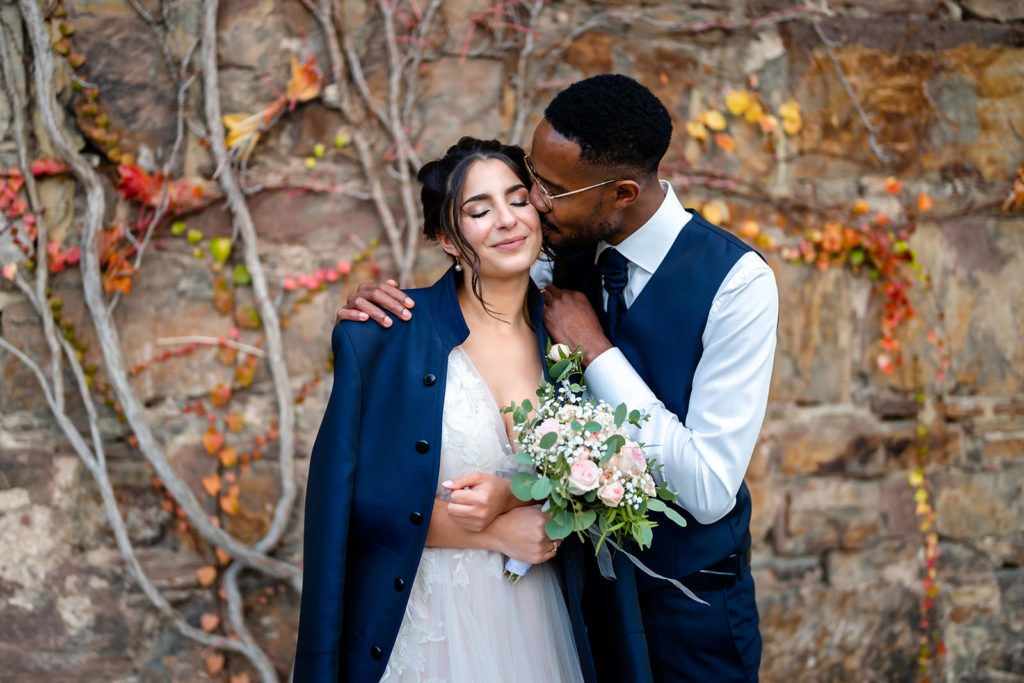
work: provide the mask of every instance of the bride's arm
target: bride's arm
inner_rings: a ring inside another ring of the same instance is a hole
[[[482,549],[500,552],[512,558],[535,564],[543,563],[555,556],[554,545],[544,529],[548,516],[540,511],[540,506],[518,507],[498,516],[485,528],[479,532],[470,531],[455,523],[448,513],[448,503],[438,498],[435,499],[426,541],[426,546],[435,547]]]
[[[515,508],[534,504],[533,501],[521,501],[511,493],[510,481],[494,474],[481,472],[474,472],[442,483],[443,486],[451,491],[451,501],[447,511],[454,523],[471,532],[481,531],[491,524],[497,516]]]

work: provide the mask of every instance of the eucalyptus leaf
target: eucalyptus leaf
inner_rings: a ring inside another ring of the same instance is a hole
[[[547,535],[554,540],[564,539],[573,531],[574,527],[571,516],[566,514],[561,518],[556,515],[547,521],[545,528]]]
[[[629,417],[629,422],[635,423],[640,419],[641,415],[640,410],[634,410],[630,412]]]
[[[595,501],[597,495],[596,490],[591,490],[593,491],[586,492],[583,497],[586,502],[591,503]]]
[[[575,431],[582,431],[583,427],[583,424],[576,420],[573,420],[570,426]]]
[[[621,427],[621,426],[626,419],[628,410],[625,402],[618,405],[615,411],[614,418],[616,428]]]
[[[533,407],[531,401],[528,399],[524,399],[520,407],[528,413],[533,411]]]
[[[660,499],[670,502],[675,502],[677,498],[676,494],[670,490],[666,487],[662,486],[657,486],[657,494]]]
[[[552,491],[552,481],[547,477],[542,476],[536,480],[531,489],[531,494],[534,500],[545,500]]]
[[[526,472],[518,472],[513,476],[510,486],[512,492],[519,500],[526,501],[532,500],[532,488],[537,480],[533,474]]]
[[[539,444],[540,448],[547,449],[551,448],[555,444],[557,440],[558,436],[555,432],[548,432],[541,437]]]
[[[640,530],[641,538],[640,543],[642,547],[650,546],[653,539],[653,532],[651,528],[647,526],[643,526]]]
[[[529,453],[524,451],[520,451],[513,454],[513,461],[519,463],[529,465],[534,465],[532,458]]]
[[[581,515],[576,518],[575,525],[575,531],[581,531],[587,529],[595,523],[597,516],[596,510],[586,510]]]
[[[526,421],[528,416],[527,412],[522,409],[521,407],[515,409],[513,416],[514,424],[520,424]]]
[[[601,425],[597,422],[592,420],[587,422],[584,426],[584,431],[595,433],[601,430]]]
[[[550,376],[557,381],[561,380],[563,375],[571,366],[571,361],[566,358],[555,363],[549,370]]]

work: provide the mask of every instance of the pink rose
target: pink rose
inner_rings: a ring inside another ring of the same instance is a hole
[[[647,467],[646,459],[645,459],[641,448],[636,444],[628,441],[627,444],[620,449],[620,455],[626,471],[633,474],[640,474],[646,471]]]
[[[619,482],[611,482],[599,488],[598,496],[604,503],[610,507],[617,507],[621,501],[624,495],[624,488]]]
[[[584,493],[592,490],[597,487],[601,472],[597,465],[592,460],[584,460],[580,459],[572,463],[569,476],[567,482],[571,493],[578,494]]]
[[[570,355],[571,349],[564,343],[553,344],[548,353],[548,356],[552,361],[557,362]]]
[[[548,418],[537,427],[535,431],[538,439],[544,435],[552,432],[560,436],[560,423],[554,418]]]

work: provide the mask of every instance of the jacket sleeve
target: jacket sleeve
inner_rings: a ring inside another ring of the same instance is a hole
[[[340,324],[335,326],[332,338],[334,358],[334,383],[324,417],[311,454],[306,493],[304,532],[303,586],[294,677],[295,682],[333,682],[337,680],[339,667],[339,642],[342,635],[346,558],[359,436],[361,381],[356,355],[346,330]]]

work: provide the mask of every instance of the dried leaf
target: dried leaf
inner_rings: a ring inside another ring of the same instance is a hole
[[[215,554],[220,565],[224,565],[228,564],[231,560],[231,556],[226,552],[222,549],[218,547],[219,548],[215,548]]]
[[[253,306],[245,306],[236,311],[236,321],[239,327],[246,329],[260,329],[261,325],[261,320],[259,314]]]
[[[199,583],[203,587],[209,587],[216,581],[217,575],[217,570],[214,566],[207,565],[196,570],[196,577]]]
[[[933,200],[928,194],[922,191],[917,198],[917,205],[918,211],[922,213],[929,212],[933,207]]]
[[[744,118],[750,123],[759,123],[764,113],[763,108],[760,102],[754,100],[746,109]]]
[[[214,407],[220,407],[226,404],[230,400],[232,393],[231,388],[222,384],[218,384],[215,388],[211,390],[211,402]]]
[[[243,415],[238,412],[233,412],[225,417],[225,423],[229,430],[236,434],[241,432],[245,423]]]
[[[229,496],[221,496],[219,503],[221,509],[227,514],[231,516],[237,515],[239,510],[239,501],[237,497],[228,495]]]
[[[862,199],[858,199],[855,204],[852,210],[853,215],[856,216],[863,215],[869,212],[870,207],[866,201]]]
[[[291,79],[288,86],[286,97],[292,107],[296,101],[304,102],[319,96],[321,89],[320,77],[315,65],[315,60],[311,58],[302,64],[293,56],[291,60]]]
[[[250,683],[250,678],[249,674],[245,672],[240,673],[235,675],[230,676],[230,683]]]
[[[745,220],[739,230],[741,236],[747,239],[754,239],[757,237],[761,230],[759,223],[754,220]]]
[[[782,119],[783,130],[789,135],[794,135],[799,132],[802,126],[802,118],[799,103],[795,100],[791,100],[786,102],[779,107],[779,114]]]

